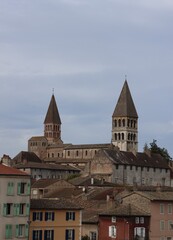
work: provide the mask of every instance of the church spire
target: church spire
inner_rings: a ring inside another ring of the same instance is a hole
[[[124,83],[124,84],[117,103],[112,116],[112,143],[120,148],[120,150],[125,151],[137,151],[138,149],[138,125],[137,127],[138,116],[132,97],[130,91],[127,81],[126,79]]]
[[[126,79],[125,81],[122,90],[117,103],[114,111],[113,116],[114,117],[118,116],[119,117],[131,117],[138,118],[137,112],[131,95],[130,90]]]
[[[56,101],[53,93],[52,95],[51,100],[48,108],[46,116],[44,122],[44,135],[48,140],[49,142],[53,142],[57,141],[61,139],[61,121],[57,106]]]

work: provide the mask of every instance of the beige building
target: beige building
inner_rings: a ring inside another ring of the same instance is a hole
[[[27,240],[28,238],[29,225],[28,225],[30,206],[30,176],[23,172],[13,168],[0,164],[0,207],[1,211],[0,218],[0,239],[4,240],[7,239],[11,239],[15,240],[20,239]]]

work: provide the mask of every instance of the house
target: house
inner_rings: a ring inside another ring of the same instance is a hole
[[[74,188],[74,186],[66,181],[65,180],[53,179],[37,179],[39,180],[34,180],[32,181],[31,190],[31,197],[32,199],[36,199],[45,198],[52,195],[52,194],[58,190],[65,189],[69,192],[69,190]]]
[[[22,151],[18,154],[11,160],[12,166],[25,172],[32,176],[30,177],[35,179],[46,178],[51,178],[64,179],[68,177],[69,175],[78,174],[81,172],[81,169],[77,168],[78,167],[68,165],[64,165],[57,163],[57,164],[54,162],[49,164],[44,162],[33,152]]]
[[[53,240],[61,239],[62,240],[79,240],[81,237],[81,228],[82,212],[82,208],[69,201],[65,199],[31,199],[30,223],[29,240],[37,239],[40,240],[46,239]]]
[[[30,206],[30,176],[27,174],[17,169],[0,164],[0,200],[1,198],[0,205],[1,210],[0,219],[0,233],[1,239],[19,239],[28,240],[28,225]]]
[[[143,210],[138,209],[138,208],[131,204],[120,204],[120,205],[99,214],[99,220],[98,239],[101,240],[110,240],[114,239],[119,240],[138,240],[136,239],[143,240],[148,240],[149,232],[149,226],[150,214],[146,212]]]
[[[150,228],[149,235],[149,239],[152,240],[169,240],[173,239],[173,193],[172,191],[168,192],[164,192],[157,190],[159,191],[152,192],[148,191],[144,192],[133,192],[122,198],[123,203],[126,204],[132,203],[139,208],[139,209],[144,210],[150,214],[150,223],[149,230]]]

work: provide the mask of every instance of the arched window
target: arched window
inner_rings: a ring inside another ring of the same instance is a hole
[[[128,140],[130,140],[130,133],[128,133]]]
[[[115,140],[117,140],[117,133],[114,134]]]
[[[117,120],[115,118],[114,122],[114,126],[117,127]]]
[[[118,133],[118,140],[121,140],[121,135],[122,134]]]
[[[124,133],[122,133],[122,140],[124,140]]]
[[[123,127],[125,127],[125,119],[122,120]]]
[[[121,127],[121,119],[119,119],[118,122],[119,127]]]

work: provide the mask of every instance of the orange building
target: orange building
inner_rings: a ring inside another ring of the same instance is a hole
[[[82,209],[71,202],[64,199],[58,199],[54,200],[48,199],[31,199],[30,223],[29,240],[59,240],[57,239],[64,240],[79,240],[81,237],[81,225],[82,215],[81,213]]]

